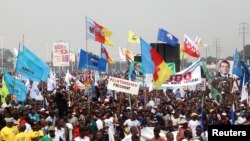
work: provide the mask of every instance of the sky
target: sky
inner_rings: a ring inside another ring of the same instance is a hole
[[[215,38],[220,42],[217,43],[220,48],[220,57],[223,58],[233,54],[235,49],[242,50],[243,46],[242,40],[242,35],[240,35],[240,23],[246,23],[250,24],[250,0],[0,0],[0,35],[2,38],[2,46],[9,49],[18,48],[19,43],[23,41],[23,34],[25,43],[28,47],[40,57],[45,60],[50,60],[53,42],[62,40],[70,43],[70,50],[74,51],[81,48],[86,50],[86,42],[89,51],[99,55],[100,51],[100,43],[86,39],[86,25],[85,17],[88,16],[103,26],[109,29],[113,32],[111,39],[114,43],[114,47],[107,47],[108,52],[115,60],[119,60],[118,47],[129,47],[133,52],[140,53],[140,46],[127,43],[128,30],[131,30],[148,42],[156,42],[158,30],[160,27],[165,29],[179,38],[180,43],[183,43],[184,33],[193,39],[198,35],[204,42],[208,44],[207,56],[216,56]],[[201,56],[205,56],[205,49],[200,47]],[[246,44],[250,44],[250,34],[246,38]],[[248,32],[250,27],[248,25]]]

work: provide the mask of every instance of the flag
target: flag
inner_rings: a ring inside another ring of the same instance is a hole
[[[242,74],[241,75],[241,70],[237,68],[239,67],[239,62],[240,60],[239,55],[236,47],[235,51],[234,56],[233,68],[232,73],[240,77]]]
[[[134,32],[130,31],[129,30],[128,37],[128,41],[129,43],[138,44],[140,43],[140,39]]]
[[[85,52],[87,51],[81,50],[80,55],[80,57],[78,69],[87,69],[101,71],[103,72],[106,71],[106,62],[107,64],[106,60],[95,55],[90,53]]]
[[[204,130],[204,123],[203,119],[204,107],[204,93],[202,96],[202,101],[201,114],[201,119],[200,124],[202,132],[203,134]]]
[[[196,44],[200,47],[204,47],[204,44],[201,38],[197,36],[196,36],[195,40],[195,44]]]
[[[161,28],[160,27],[158,34],[157,40],[160,41],[165,42],[170,45],[174,47],[176,47],[176,43],[177,45],[179,41],[178,42],[178,38],[177,38],[173,35],[167,31]]]
[[[233,103],[231,110],[231,117],[232,125],[236,124],[235,123],[235,104]]]
[[[141,38],[140,37],[141,51],[142,67],[143,72],[146,73],[153,74],[154,72],[155,65],[154,64],[153,60],[152,60],[150,51],[152,47],[145,41]]]
[[[57,88],[56,83],[56,77],[52,70],[51,69],[49,77],[47,79],[47,91],[52,91]]]
[[[130,61],[128,62],[134,61],[134,56],[133,52],[126,48],[119,48],[119,53],[121,61]]]
[[[244,85],[245,87],[245,84],[249,82],[250,78],[250,72],[249,74],[248,66],[245,62],[241,61],[238,63],[237,71],[236,69],[237,74],[236,74],[240,79],[240,87],[241,89]]]
[[[89,76],[90,78],[90,73],[87,69],[85,72],[85,74],[84,85],[86,86],[90,86],[90,81]]]
[[[165,64],[167,64],[167,65],[170,69],[173,75],[175,72],[175,63],[174,62],[170,62]]]
[[[246,85],[244,85],[245,83],[245,78],[246,78],[244,73],[243,78],[242,82],[243,81],[242,83],[241,94],[241,101],[242,103],[246,101],[248,105],[249,100],[248,102],[249,98],[248,93],[248,89]]]
[[[167,65],[158,52],[153,48],[151,48],[150,52],[152,60],[154,61],[154,66],[155,66],[154,70],[153,79],[153,83],[156,88],[160,88],[161,86],[172,74],[171,70]]]
[[[109,64],[114,64],[115,62],[109,55],[105,47],[101,44],[101,57],[106,60]]]
[[[180,44],[180,60],[182,60],[186,58],[187,56],[187,55],[183,50],[183,44]]]
[[[70,88],[71,84],[72,83],[70,83],[72,79],[77,79],[69,73],[69,70],[67,70],[67,72],[65,76],[66,88],[67,90],[69,86]]]
[[[8,89],[5,82],[4,77],[2,77],[2,87],[0,91],[1,93],[1,99],[2,103],[6,103],[6,100],[5,99],[9,93]]]
[[[237,80],[233,80],[233,84],[232,88],[231,93],[233,93],[237,91],[239,92],[239,88],[237,84]]]
[[[214,79],[212,74],[211,73],[208,69],[206,64],[203,62],[202,61],[202,66],[204,73],[205,74],[207,79],[210,81],[212,81]]]
[[[94,40],[98,42],[102,43],[106,45],[113,46],[113,44],[111,40],[110,39],[111,35],[112,37],[112,31],[111,31],[108,29],[100,25],[91,19],[92,18],[87,17],[87,22],[86,20],[87,28],[87,39],[90,40]]]
[[[30,91],[30,96],[33,100],[34,99],[42,101],[43,99],[43,97],[41,93],[38,88],[38,86],[39,82],[37,82],[33,81]]]
[[[29,79],[33,81],[43,81],[47,80],[48,75],[50,71],[50,69],[46,63],[41,60],[41,59],[31,52],[28,48],[24,47],[23,46],[23,51],[19,51],[18,54],[16,66],[16,72]]]
[[[12,76],[6,72],[4,72],[4,79],[7,87],[10,94],[14,94],[17,99],[17,100],[22,102],[25,101],[26,98],[27,88],[24,84],[23,82],[18,79],[16,79]]]
[[[217,98],[217,97],[221,95],[217,89],[215,89],[212,85],[211,90],[212,97],[215,101]]]
[[[200,53],[199,53],[197,44],[194,43],[188,36],[184,34],[184,43],[183,52],[184,52],[189,55],[193,57],[198,58],[200,57]]]

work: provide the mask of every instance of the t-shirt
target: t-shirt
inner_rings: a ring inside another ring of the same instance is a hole
[[[101,119],[98,119],[96,122],[96,123],[98,130],[104,129],[103,128],[103,123]]]
[[[196,127],[201,124],[200,123],[198,120],[193,121],[195,120],[190,120],[188,124],[188,126],[192,129],[192,133],[193,137],[196,136]]]
[[[77,141],[90,141],[89,137],[85,136],[83,137],[85,138],[78,137],[73,140]]]
[[[18,133],[18,131],[16,127],[14,126],[10,128],[6,126],[1,130],[1,136],[2,140],[7,141],[14,141],[16,133],[17,135]]]
[[[29,133],[23,132],[18,133],[15,137],[15,141],[30,141],[31,139]]]
[[[108,118],[110,119],[106,119],[104,120],[105,126],[108,126],[109,127],[108,130],[113,136],[115,132],[113,121],[113,117]]]
[[[29,135],[31,138],[31,139],[35,138],[39,138],[44,136],[44,134],[42,130],[36,131],[31,130],[29,133]]]
[[[128,127],[130,131],[130,129],[131,127],[136,126],[136,127],[141,125],[140,124],[140,123],[137,119],[132,121],[131,119],[127,119],[124,123],[123,125]]]

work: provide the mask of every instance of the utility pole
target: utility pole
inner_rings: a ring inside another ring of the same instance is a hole
[[[3,72],[4,65],[3,60],[4,59],[3,56],[4,51],[3,42],[3,36],[0,36],[1,48],[2,49],[1,52],[1,62],[2,74]]]
[[[208,44],[204,44],[205,50],[206,63],[207,65],[207,58],[208,48]]]
[[[218,62],[219,57],[220,58],[221,47],[220,46],[220,39],[218,38],[214,38],[214,44],[216,48],[216,65]]]
[[[239,31],[241,35],[242,33],[243,43],[243,61],[245,61],[245,37],[247,33],[248,35],[249,30],[249,28],[248,30],[249,24],[248,23],[242,22],[241,24],[240,22],[240,26]]]

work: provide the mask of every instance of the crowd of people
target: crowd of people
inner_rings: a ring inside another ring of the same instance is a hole
[[[138,95],[131,95],[107,89],[108,80],[108,76],[99,80],[94,87],[94,93],[92,94],[85,90],[74,89],[74,80],[71,81],[72,85],[67,89],[63,80],[57,79],[57,88],[52,91],[46,91],[46,84],[40,84],[39,87],[45,100],[40,101],[30,98],[29,93],[27,95],[26,101],[22,102],[18,102],[12,98],[10,93],[6,98],[6,103],[1,103],[0,116],[0,141],[95,141],[125,141],[129,140],[136,141],[144,140],[161,141],[187,141],[194,140],[207,141],[207,131],[209,125],[250,125],[250,112],[248,102],[240,100],[241,96],[239,91],[232,92],[231,79],[223,79],[223,84],[220,83],[222,79],[215,79],[212,83],[218,90],[220,94],[214,99],[211,91],[208,85],[205,91],[184,89],[184,91],[168,89],[164,90],[154,90],[150,91],[144,87],[139,90]],[[144,133],[144,128],[153,127],[152,136]],[[123,77],[123,75],[117,75],[114,77]],[[163,135],[160,131],[165,131]]]

